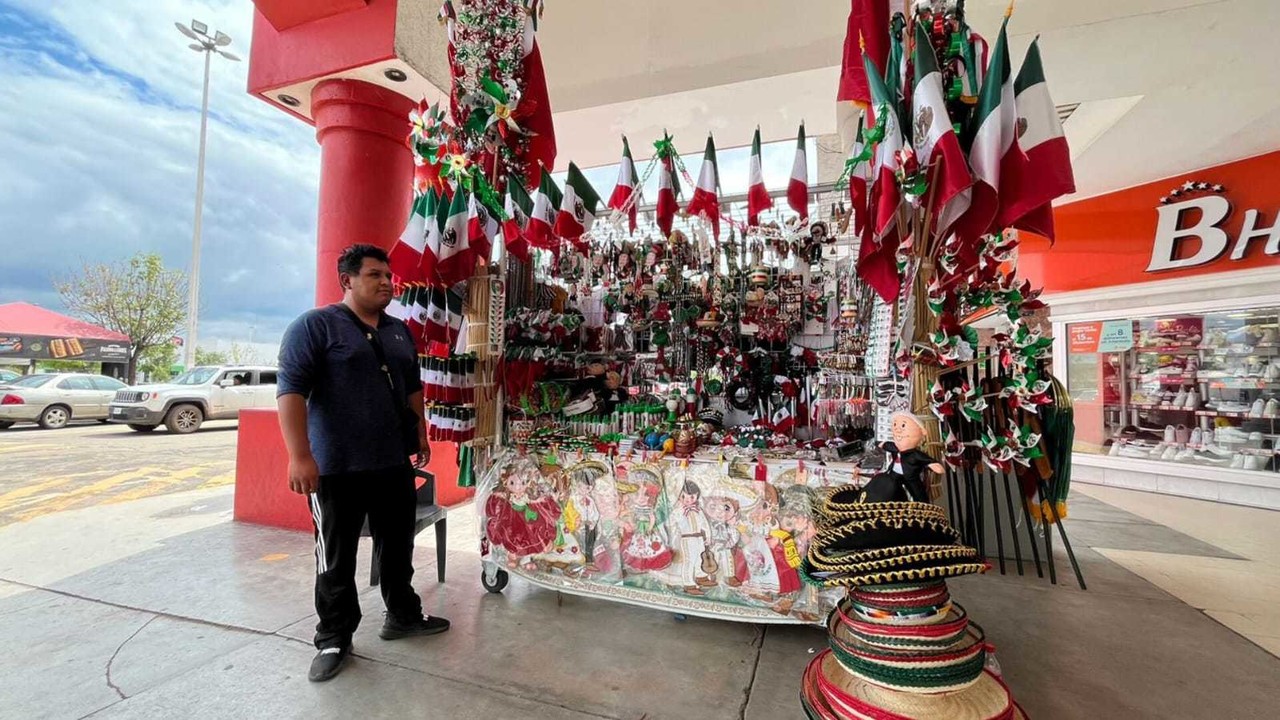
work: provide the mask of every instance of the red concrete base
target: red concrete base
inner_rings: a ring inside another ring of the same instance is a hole
[[[236,477],[234,503],[234,518],[239,521],[288,529],[312,531],[310,511],[305,498],[289,491],[287,479],[288,457],[278,423],[277,412],[271,408],[241,411],[238,435]],[[457,447],[450,443],[432,443],[432,460],[428,467],[437,479],[437,500],[441,505],[451,506],[466,502],[474,495],[474,489],[457,487]]]

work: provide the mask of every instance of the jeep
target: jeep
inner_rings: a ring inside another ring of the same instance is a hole
[[[241,409],[274,407],[278,370],[269,366],[207,366],[193,368],[169,383],[138,386],[119,391],[109,406],[108,422],[127,425],[136,432],[151,432],[163,423],[170,432],[182,434],[196,432],[206,420],[237,419]]]

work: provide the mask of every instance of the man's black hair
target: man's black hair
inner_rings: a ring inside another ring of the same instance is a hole
[[[389,258],[386,252],[377,246],[366,244],[355,244],[345,249],[339,258],[337,268],[339,274],[358,275],[363,267],[363,261],[367,258],[376,260],[385,263],[389,263]]]

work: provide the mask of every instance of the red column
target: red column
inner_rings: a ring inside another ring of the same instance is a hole
[[[312,92],[312,113],[321,150],[317,252],[316,306],[340,301],[342,294],[336,274],[336,262],[343,249],[358,243],[371,243],[390,250],[405,225],[412,199],[413,159],[404,141],[409,131],[408,116],[414,101],[387,89],[357,80],[336,79],[321,81]]]

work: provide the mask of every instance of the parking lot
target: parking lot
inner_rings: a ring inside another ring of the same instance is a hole
[[[79,424],[51,432],[27,424],[0,431],[0,526],[21,522],[52,513],[101,504],[122,502],[163,494],[224,485],[234,483],[237,425],[234,421],[209,422],[193,435],[175,435],[161,430],[144,436],[120,425]]]

